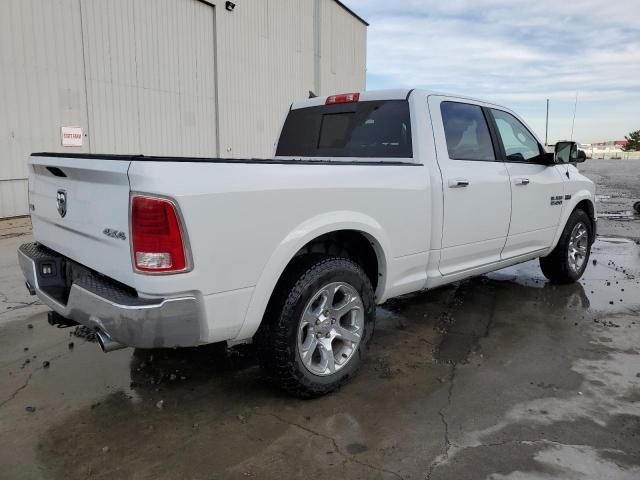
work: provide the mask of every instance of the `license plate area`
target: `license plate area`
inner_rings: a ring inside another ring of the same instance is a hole
[[[59,303],[66,305],[68,298],[71,285],[69,272],[70,262],[65,258],[61,256],[47,254],[41,255],[35,261],[35,268],[40,289]]]
[[[151,299],[139,298],[135,289],[116,281],[82,265],[38,243],[29,243],[21,246],[19,250],[27,258],[33,262],[33,272],[35,276],[34,280],[40,290],[61,305],[66,306],[69,300],[70,293],[74,285],[95,295],[113,303],[123,305],[143,306],[156,304],[160,299]]]

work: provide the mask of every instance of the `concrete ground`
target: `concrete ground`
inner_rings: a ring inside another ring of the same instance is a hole
[[[581,283],[565,286],[548,285],[534,261],[430,292],[392,300],[378,310],[378,323],[368,361],[356,378],[336,394],[307,402],[285,396],[268,384],[249,349],[230,353],[215,347],[170,351],[122,350],[105,355],[93,344],[47,324],[45,309],[26,294],[14,256],[18,244],[31,240],[27,220],[0,222],[0,479],[232,479],[239,478],[468,479],[640,479],[640,256],[640,221],[607,217],[600,222],[601,237],[594,246],[593,259]],[[591,161],[580,167],[601,183],[599,191],[618,202],[599,202],[599,211],[624,210],[632,198],[640,199],[637,180],[640,162],[621,165]]]
[[[589,160],[578,167],[597,184],[597,196],[601,233],[630,238],[640,238],[640,229],[634,220],[638,218],[633,208],[634,203],[640,201],[640,160]]]

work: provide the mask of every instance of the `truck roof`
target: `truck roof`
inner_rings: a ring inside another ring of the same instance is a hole
[[[493,102],[472,97],[465,95],[454,94],[417,88],[402,88],[400,89],[391,89],[369,90],[358,92],[360,96],[359,101],[397,100],[403,100],[408,98],[410,94],[414,92],[426,96],[437,95],[470,100],[485,103],[505,108]],[[293,102],[291,106],[291,110],[315,106],[319,106],[324,105],[327,99],[330,95],[325,96],[321,96],[300,100]],[[337,95],[345,93],[357,93],[355,92],[335,92],[331,95]]]

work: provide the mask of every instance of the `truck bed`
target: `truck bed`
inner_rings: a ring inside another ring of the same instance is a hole
[[[271,255],[302,228],[308,229],[323,216],[335,216],[336,226],[350,210],[373,228],[386,232],[402,232],[406,230],[406,218],[424,218],[429,199],[424,190],[429,178],[415,173],[421,165],[405,161],[371,161],[356,159],[234,159],[95,154],[37,153],[31,157],[30,194],[35,240],[58,253],[148,295],[197,291],[204,295],[251,287],[256,284]],[[133,271],[129,238],[129,203],[131,193],[150,194],[172,199],[179,206],[193,255],[194,271],[179,275],[140,275]],[[423,224],[412,225],[412,235],[398,235],[390,249],[390,254],[399,257],[420,253],[428,243],[429,222],[426,218]],[[63,189],[68,197],[67,213],[63,218],[57,210],[56,194]],[[365,227],[351,222],[344,226],[360,229]]]
[[[374,161],[362,159],[353,160],[336,158],[316,158],[312,159],[306,158],[290,158],[285,159],[279,158],[262,159],[256,158],[231,158],[209,157],[185,157],[163,156],[130,155],[122,154],[98,154],[76,153],[46,152],[38,152],[31,155],[33,157],[68,158],[120,161],[157,162],[187,163],[250,164],[277,164],[284,165],[288,164],[301,165],[368,165],[372,166],[377,165],[400,166],[420,166],[420,164],[406,161],[388,160]]]

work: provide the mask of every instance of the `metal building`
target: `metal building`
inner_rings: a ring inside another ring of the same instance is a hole
[[[0,12],[0,218],[27,214],[27,159],[32,151],[57,151],[189,156],[263,157],[272,155],[273,143],[289,104],[295,99],[308,97],[309,91],[322,94],[364,90],[365,85],[366,43],[367,23],[339,1],[331,0],[167,0],[3,0]]]

